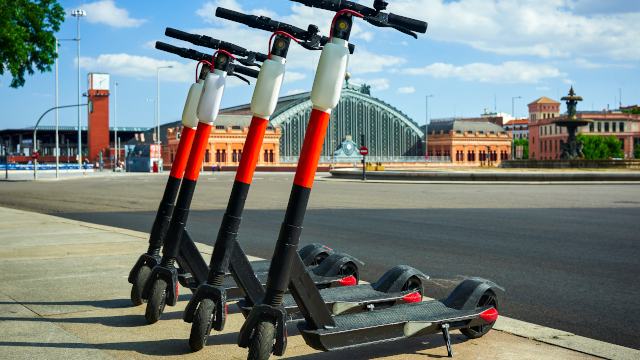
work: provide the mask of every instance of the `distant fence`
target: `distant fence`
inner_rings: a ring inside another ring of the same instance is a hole
[[[29,170],[34,171],[34,164],[8,164],[8,170]],[[59,170],[78,170],[83,169],[82,165],[76,164],[68,164],[59,164]],[[55,170],[56,166],[55,164],[38,164],[38,170]],[[0,164],[0,170],[5,171],[5,164]],[[92,164],[88,164],[86,169],[93,169],[94,165]]]
[[[427,159],[422,156],[367,156],[366,161],[374,163],[376,162],[389,163],[424,163],[431,162],[438,163],[451,162],[451,156],[432,156]],[[335,163],[356,162],[360,162],[362,158],[351,159],[347,161],[343,158],[335,158],[331,156],[321,156],[318,163]],[[297,163],[299,160],[299,156],[280,156],[280,163]]]

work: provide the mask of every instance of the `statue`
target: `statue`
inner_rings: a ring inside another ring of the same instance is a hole
[[[584,158],[584,152],[583,154],[582,150],[584,146],[584,142],[585,141],[581,140],[578,142],[577,149],[577,158]]]
[[[360,92],[364,94],[370,95],[370,88],[372,88],[368,85],[364,84],[361,87]]]
[[[570,148],[568,144],[564,142],[565,141],[561,139],[560,142],[560,147],[562,151],[562,154],[560,155],[560,159],[564,160],[569,159]]]

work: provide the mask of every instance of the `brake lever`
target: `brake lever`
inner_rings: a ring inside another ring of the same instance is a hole
[[[236,61],[245,66],[254,66],[260,68],[261,68],[261,64],[260,66],[259,64],[254,62],[255,58],[254,60],[255,57],[249,57],[245,59],[237,58]]]
[[[309,50],[322,50],[323,47],[318,45],[320,44],[317,42],[312,42],[308,41],[310,42],[299,42],[299,46],[300,45],[306,49]]]
[[[418,36],[412,31],[403,27],[397,25],[391,24],[385,21],[381,20],[376,17],[364,17],[364,20],[375,26],[380,27],[390,27],[395,29],[401,32],[411,36],[415,38],[416,39],[418,39]]]
[[[250,81],[242,76],[232,72],[233,73],[228,73],[228,76],[234,76],[242,80],[243,82],[244,80],[247,84],[251,85]]]

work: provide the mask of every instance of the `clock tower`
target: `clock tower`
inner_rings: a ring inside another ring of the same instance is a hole
[[[88,80],[88,145],[89,161],[94,162],[99,160],[99,152],[103,151],[103,162],[108,163],[105,158],[109,157],[110,138],[109,123],[109,74],[99,73],[88,73]]]

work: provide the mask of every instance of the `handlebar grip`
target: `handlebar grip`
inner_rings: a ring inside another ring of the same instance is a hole
[[[180,51],[181,49],[175,46],[158,41],[155,44],[155,48],[160,50],[182,56],[182,52]]]
[[[428,24],[426,22],[409,18],[391,13],[389,13],[388,18],[389,23],[395,25],[400,26],[413,31],[420,33],[426,33]]]
[[[218,17],[232,21],[241,23],[245,24],[249,20],[249,16],[245,14],[231,10],[225,9],[226,8],[217,7],[215,15]]]
[[[165,35],[173,38],[185,41],[190,42],[193,37],[193,35],[179,30],[167,27],[165,31]]]
[[[254,78],[258,78],[259,72],[259,71],[242,66],[238,65],[235,65],[234,72],[235,72]]]

